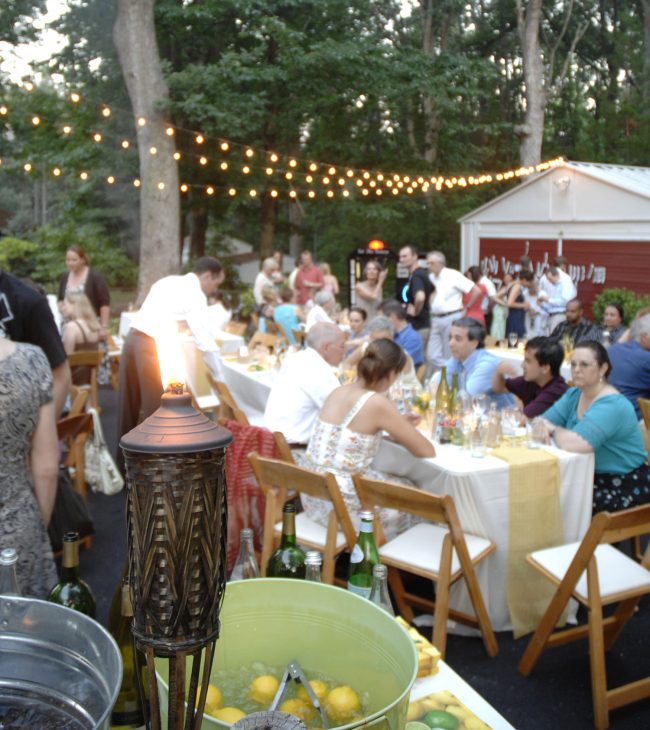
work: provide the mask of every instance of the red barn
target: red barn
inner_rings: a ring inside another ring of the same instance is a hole
[[[492,278],[499,279],[526,254],[531,258],[536,273],[541,274],[556,254],[564,255],[569,260],[569,272],[578,286],[578,294],[589,309],[593,298],[605,288],[624,287],[641,294],[650,292],[650,168],[567,161],[536,176],[461,218],[461,267],[463,271],[469,266],[480,262]]]

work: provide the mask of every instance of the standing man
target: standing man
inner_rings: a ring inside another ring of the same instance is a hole
[[[61,415],[71,384],[71,374],[63,344],[52,314],[47,298],[12,275],[0,270],[0,328],[12,341],[32,344],[41,348],[45,354],[52,370],[53,378],[53,395],[56,418]]]
[[[300,264],[294,280],[294,287],[297,293],[297,303],[302,306],[307,304],[313,302],[316,294],[324,285],[324,278],[320,268],[316,266],[313,262],[312,254],[308,251],[303,251],[300,256]]]
[[[203,257],[196,260],[192,272],[182,276],[167,276],[154,283],[135,319],[125,341],[120,362],[118,400],[118,440],[158,408],[164,388],[162,381],[155,338],[166,338],[177,334],[179,323],[186,323],[206,364],[216,379],[223,380],[218,347],[211,329],[207,298],[215,293],[225,278],[225,273],[219,261],[211,257]],[[123,468],[122,450],[118,448],[118,464]]]
[[[467,312],[482,295],[481,290],[473,282],[458,271],[446,267],[446,258],[442,252],[434,251],[427,256],[427,264],[429,269],[431,281],[435,289],[431,304],[431,328],[428,346],[426,353],[429,369],[433,371],[440,369],[451,354],[449,344],[452,321],[461,317],[465,317]],[[465,308],[462,302],[463,294],[471,294]]]
[[[538,286],[538,301],[546,317],[545,331],[549,333],[553,331],[557,326],[565,320],[566,314],[566,306],[572,297],[566,298],[568,294],[568,289],[563,290],[560,280],[560,270],[553,266],[547,269],[544,275],[540,278]]]
[[[420,337],[422,342],[423,353],[426,349],[430,330],[429,316],[430,312],[429,301],[433,288],[426,271],[419,264],[417,248],[412,245],[407,245],[399,251],[399,264],[407,269],[409,273],[409,279],[401,297],[406,305],[407,320]]]
[[[559,273],[561,289],[564,297],[568,301],[577,297],[577,288],[567,271],[568,267],[568,258],[559,255],[554,257],[553,262]]]

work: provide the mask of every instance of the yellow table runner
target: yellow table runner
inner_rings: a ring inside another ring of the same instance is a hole
[[[519,447],[501,446],[491,451],[492,455],[502,459],[509,464],[509,535],[507,573],[507,599],[515,638],[535,630],[554,592],[553,585],[528,564],[525,558],[528,553],[563,543],[563,523],[560,505],[560,471],[558,458],[546,451]]]

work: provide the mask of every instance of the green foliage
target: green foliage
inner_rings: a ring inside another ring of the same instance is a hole
[[[625,324],[629,324],[634,318],[636,314],[641,308],[650,307],[650,295],[639,295],[629,289],[621,288],[622,289],[614,288],[610,289],[606,289],[595,298],[592,304],[592,309],[595,322],[602,322],[605,309],[609,303],[617,303],[622,306],[624,314],[624,320]]]
[[[30,261],[39,247],[32,242],[7,236],[0,239],[0,268],[4,269],[19,277],[25,277],[31,274],[31,268]]]

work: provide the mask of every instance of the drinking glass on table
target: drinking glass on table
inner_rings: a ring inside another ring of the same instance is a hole
[[[528,438],[528,444],[529,448],[534,449],[540,448],[544,444],[546,436],[546,428],[542,419],[537,417],[527,422],[526,426]]]
[[[520,415],[518,409],[503,409],[501,413],[501,424],[503,436],[513,438],[515,435],[520,422]]]
[[[470,455],[474,458],[482,458],[485,456],[487,447],[487,424],[484,420],[478,419],[473,425],[470,431],[469,437]]]
[[[518,340],[518,335],[514,332],[510,332],[508,335],[508,343],[510,348],[516,348]]]

